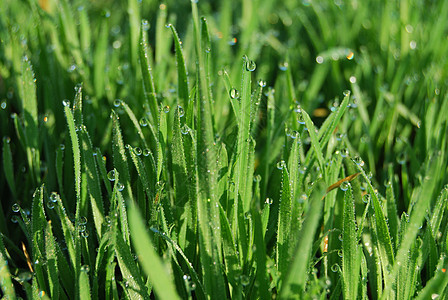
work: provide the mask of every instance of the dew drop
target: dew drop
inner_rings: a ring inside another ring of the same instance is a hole
[[[107,173],[107,178],[111,181],[115,181],[115,170],[112,170]]]
[[[146,117],[142,117],[139,121],[140,126],[145,127],[148,125],[148,122]]]
[[[189,133],[190,132],[190,128],[185,124],[184,124],[181,129],[181,133],[185,135]]]
[[[339,265],[337,264],[333,264],[331,267],[331,271],[336,273],[337,272],[339,271]]]
[[[54,209],[55,203],[49,200],[49,201],[46,202],[46,204],[47,208],[51,210],[52,209]]]
[[[285,165],[285,161],[284,160],[280,160],[277,164],[277,169],[281,170],[283,169]]]
[[[143,151],[143,155],[146,157],[150,155],[151,152],[150,151],[148,148],[145,148]]]
[[[289,66],[288,62],[280,62],[278,66],[281,71],[285,71],[287,70]]]
[[[6,100],[3,100],[0,105],[0,106],[2,109],[6,109],[7,105],[7,104]]]
[[[362,197],[362,201],[367,204],[368,203],[370,202],[371,196],[370,194],[366,194]]]
[[[118,106],[122,105],[122,100],[118,99],[115,99],[113,105],[116,107],[120,107]]]
[[[261,87],[265,87],[266,85],[266,81],[265,81],[261,79],[258,81],[258,85]]]
[[[403,151],[399,153],[397,157],[397,162],[401,165],[407,164],[406,163],[408,159],[406,151]]]
[[[316,57],[316,61],[318,64],[322,64],[324,62],[324,58],[322,56],[318,56]]]
[[[144,31],[148,31],[150,28],[150,22],[149,24],[148,20],[144,19],[142,21],[142,28]]]
[[[83,265],[81,268],[81,272],[88,273],[90,271],[90,267],[87,265]]]
[[[178,104],[177,109],[179,117],[183,117],[185,113],[183,107],[179,105]]]
[[[344,98],[345,97],[346,97],[350,96],[351,92],[350,90],[347,90],[343,91]]]
[[[271,205],[273,203],[273,199],[271,198],[266,198],[265,203],[269,205]]]
[[[249,277],[245,275],[241,275],[240,277],[241,283],[243,286],[247,286],[250,282],[250,281]]]
[[[229,94],[232,99],[238,99],[240,97],[239,92],[237,89],[233,88],[231,89]]]
[[[141,148],[137,147],[136,147],[133,149],[135,154],[139,156],[143,153],[142,152]]]
[[[70,101],[66,99],[65,98],[62,102],[63,106],[68,107],[70,106]]]
[[[20,205],[18,203],[14,203],[12,206],[12,211],[16,213],[20,211]]]
[[[354,160],[357,165],[361,167],[364,166],[364,162],[360,156],[355,156]]]
[[[342,191],[347,191],[349,187],[350,184],[346,181],[345,181],[341,183],[340,188]]]
[[[118,182],[117,185],[118,192],[119,190],[120,192],[124,190],[124,184],[120,182]]]
[[[345,148],[340,151],[341,157],[346,158],[344,157],[348,157],[349,153],[349,152],[347,148]]]
[[[80,233],[83,238],[88,238],[89,236],[89,231],[87,230],[85,230]]]
[[[169,113],[170,109],[170,106],[167,105],[163,107],[163,112],[165,113]]]
[[[255,62],[251,60],[247,60],[246,63],[246,70],[251,72],[255,71],[256,67],[256,63]]]

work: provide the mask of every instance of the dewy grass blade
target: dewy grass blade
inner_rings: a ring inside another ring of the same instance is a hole
[[[156,294],[162,299],[180,299],[176,293],[176,289],[169,275],[166,271],[166,268],[154,249],[148,233],[146,232],[144,223],[138,211],[137,207],[132,203],[129,207],[129,216],[132,240],[133,245],[135,246],[139,261],[152,284]]]
[[[115,224],[115,227],[113,235],[113,242],[117,260],[118,261],[118,265],[123,276],[124,284],[127,288],[125,293],[132,299],[149,299],[149,295],[144,285],[142,276],[132,254],[130,245],[126,243],[121,232]],[[139,257],[146,256],[151,257],[151,251],[154,251],[152,245],[148,244],[143,253],[142,249],[138,249]],[[133,241],[138,240],[140,241],[145,239],[144,232],[134,236]],[[164,270],[162,269],[158,276],[158,280],[162,280]],[[131,220],[141,217],[139,215],[135,215],[131,212]],[[153,260],[152,262],[152,268],[157,269]],[[131,211],[133,210],[133,206],[131,204]],[[139,218],[137,222],[141,222]],[[136,246],[139,245],[137,241]]]
[[[36,91],[36,87],[33,70],[29,59],[25,56],[22,60],[21,70],[22,75],[18,84],[19,90],[19,94],[21,98],[21,103],[23,110],[23,131],[25,139],[24,143],[29,166],[33,175],[33,179],[35,183],[38,183],[40,179],[40,158],[39,147],[38,110]]]
[[[170,26],[173,36],[174,40],[174,44],[176,52],[176,64],[178,76],[178,100],[179,104],[186,108],[190,105],[189,100],[189,96],[188,75],[183,52],[180,39],[176,30],[174,26],[171,23]]]
[[[73,116],[72,112],[70,108],[70,103],[65,100],[63,102],[65,115],[66,117],[70,137],[72,146],[74,165],[75,188],[76,194],[76,203],[79,204],[81,200],[81,158],[80,147]],[[79,207],[77,205],[77,210]]]
[[[100,180],[98,173],[91,141],[88,132],[85,130],[81,130],[80,135],[81,145],[83,153],[83,158],[85,170],[87,181],[88,192],[90,197],[90,201],[91,205],[94,222],[99,241],[102,235],[102,227],[104,223],[104,214],[103,199],[101,191]]]
[[[7,183],[8,183],[10,189],[13,196],[16,197],[17,192],[16,191],[15,180],[14,176],[13,159],[11,150],[11,146],[10,144],[11,140],[10,138],[5,136],[3,139],[2,153],[3,165],[3,169]],[[2,231],[5,232],[7,231]]]
[[[357,299],[360,268],[361,263],[360,258],[361,253],[358,245],[356,227],[355,213],[354,209],[355,205],[351,187],[348,183],[345,193],[344,200],[343,224],[342,259],[342,270],[344,293],[344,299]]]
[[[111,116],[113,124],[113,141],[112,145],[114,165],[120,175],[120,182],[124,187],[124,196],[126,200],[133,201],[133,195],[131,187],[130,177],[126,153],[120,126],[119,121],[118,115],[112,110]]]
[[[148,56],[149,54],[147,38],[147,34],[144,27],[147,27],[147,21],[142,21],[140,33],[139,50],[139,59],[142,75],[143,86],[145,98],[150,110],[153,119],[153,123],[156,124],[158,119],[159,111],[154,83]]]
[[[4,255],[3,249],[6,249],[3,243],[2,236],[0,236],[0,249],[2,249],[0,252],[0,287],[4,297],[8,299],[12,299],[12,300],[16,299],[16,295],[15,293],[14,286],[11,279],[11,274],[8,267],[8,261],[6,257]]]
[[[304,222],[304,224],[299,234],[301,237],[292,257],[292,260],[279,292],[281,298],[299,298],[305,289],[305,285],[308,277],[309,262],[314,235],[317,229],[322,205],[322,198],[324,194],[324,188],[320,186],[314,189],[314,193],[311,195],[311,199],[307,216]]]
[[[58,268],[56,243],[53,233],[52,225],[50,221],[46,223],[45,232],[45,247],[46,259],[47,261],[46,266],[48,277],[49,289],[50,297],[53,299],[59,299],[60,291],[59,273]]]
[[[87,266],[83,266],[79,274],[79,279],[78,283],[79,289],[79,299],[84,300],[92,299],[91,298],[91,294],[89,278],[88,271],[89,273],[88,268]]]
[[[366,174],[363,168],[354,161],[353,162],[366,180],[371,201],[374,212],[373,216],[376,224],[377,235],[378,239],[379,254],[382,262],[381,266],[385,275],[386,287],[391,285],[390,270],[394,264],[395,257],[388,227],[384,214],[377,195],[376,191],[373,187],[370,180]]]
[[[294,245],[290,245],[291,213],[291,185],[287,168],[284,161],[281,161],[282,183],[278,221],[277,240],[277,262],[278,270],[284,279],[290,264],[292,257],[290,257],[290,247],[294,247]]]
[[[302,109],[301,113],[304,119],[311,141],[311,145],[314,150],[315,153],[319,164],[320,170],[322,172],[324,180],[326,181],[327,179],[326,171],[322,149],[315,131],[316,129],[308,114]]]

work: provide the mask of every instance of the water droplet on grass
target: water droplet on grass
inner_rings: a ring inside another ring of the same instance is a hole
[[[341,183],[340,188],[342,191],[347,191],[349,187],[350,184],[346,181],[345,181]]]
[[[110,181],[114,181],[115,179],[115,170],[112,170],[107,173],[107,177]]]
[[[116,107],[120,107],[118,106],[122,105],[122,100],[118,99],[115,99],[113,105]]]
[[[339,270],[339,265],[337,264],[333,264],[331,267],[331,271],[334,272],[338,272]]]
[[[190,132],[190,128],[185,124],[184,124],[181,129],[181,133],[185,135],[189,133]]]
[[[70,101],[66,99],[65,98],[62,102],[63,106],[68,107],[70,106]]]
[[[143,19],[142,22],[142,28],[144,31],[148,31],[150,29],[150,25],[148,21],[149,20]]]
[[[266,81],[265,81],[261,79],[258,81],[258,85],[261,87],[265,87],[266,85]]]
[[[170,109],[170,106],[167,105],[163,107],[163,112],[165,113],[169,113]]]
[[[137,147],[135,148],[134,149],[134,153],[139,156],[143,153],[142,152],[141,148]]]
[[[239,91],[237,89],[233,88],[232,88],[229,93],[230,97],[233,99],[238,99],[240,96]]]
[[[361,167],[364,166],[364,162],[360,156],[355,156],[354,160],[357,165]]]
[[[178,104],[177,109],[179,117],[183,117],[185,113],[183,107],[179,105]]]
[[[256,67],[256,63],[255,62],[251,60],[247,60],[246,63],[246,70],[251,72],[255,71]]]
[[[288,62],[280,62],[278,66],[281,71],[285,71],[287,70],[289,66]]]
[[[12,206],[12,211],[16,213],[20,211],[20,205],[18,203],[14,203]]]
[[[285,161],[284,160],[280,160],[277,164],[277,169],[281,170],[283,169],[285,165]]]
[[[370,202],[371,196],[370,194],[366,194],[362,197],[362,201],[367,204],[368,203]]]
[[[139,122],[140,126],[145,127],[148,125],[148,122],[146,117],[142,117]]]

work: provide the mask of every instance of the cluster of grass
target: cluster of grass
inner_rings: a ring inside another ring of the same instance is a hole
[[[448,2],[415,0],[387,1],[284,1],[264,0],[185,1],[91,0],[3,0],[0,10],[0,134],[2,138],[0,184],[0,294],[7,298],[106,299],[160,298],[164,299],[287,298],[373,299],[447,298],[448,233],[447,200],[448,90],[448,33],[441,17],[448,15]]]

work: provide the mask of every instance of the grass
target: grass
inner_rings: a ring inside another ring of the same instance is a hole
[[[361,1],[184,1],[67,1],[6,1],[0,8],[0,134],[3,138],[0,180],[0,295],[6,298],[103,299],[202,299],[313,298],[328,299],[446,299],[448,292],[447,259],[448,241],[447,128],[448,124],[447,61],[448,42],[446,29],[439,16],[448,14],[448,2],[407,0],[393,2]]]

